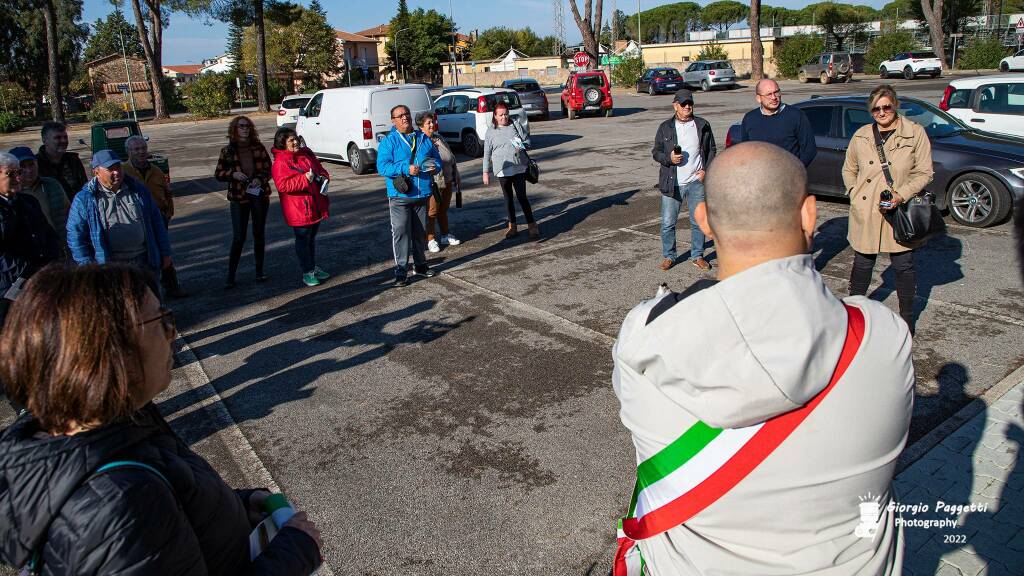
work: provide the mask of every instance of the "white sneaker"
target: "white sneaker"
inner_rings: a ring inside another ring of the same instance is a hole
[[[461,244],[461,241],[452,235],[450,234],[444,236],[441,240],[443,244],[446,244],[454,246]]]
[[[440,248],[438,243],[435,239],[431,239],[428,243],[428,251],[432,253],[436,253],[440,252]]]

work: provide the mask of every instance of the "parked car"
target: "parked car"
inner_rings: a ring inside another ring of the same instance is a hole
[[[446,87],[442,89],[442,94],[445,94],[456,91],[475,88],[473,85],[458,85],[454,86]]]
[[[1024,70],[1024,50],[1020,50],[1011,56],[1007,56],[1000,61],[999,68],[1001,72],[1008,72],[1014,70]]]
[[[348,162],[355,174],[364,174],[376,163],[377,145],[392,128],[390,110],[398,104],[408,106],[414,117],[419,112],[432,112],[433,108],[427,87],[421,84],[361,86],[327,89],[317,92],[299,113],[296,130],[306,145],[320,158]]]
[[[94,153],[101,150],[108,149],[116,153],[122,161],[128,161],[128,156],[125,146],[126,142],[131,136],[142,135],[141,129],[136,121],[130,120],[115,120],[92,124],[90,130],[90,137],[91,151]],[[147,159],[164,172],[166,180],[170,183],[170,176],[169,161],[166,155],[150,152]],[[80,145],[85,145],[84,140],[79,139]],[[145,137],[148,143],[149,138]]]
[[[277,127],[288,127],[293,128],[296,126],[299,115],[299,111],[311,100],[314,94],[297,94],[295,95],[289,95],[284,97],[278,109],[277,122]]]
[[[735,85],[735,72],[728,60],[716,60],[714,61],[699,61],[691,63],[683,73],[684,82],[690,86],[698,86],[704,91],[708,91],[715,87],[729,87]]]
[[[560,98],[563,115],[571,120],[577,118],[582,112],[593,112],[610,118],[613,114],[613,101],[610,89],[610,84],[605,73],[599,69],[590,71],[571,73],[562,91]]]
[[[526,112],[527,116],[537,115],[546,121],[549,117],[549,106],[546,94],[537,81],[531,78],[522,78],[515,80],[506,80],[502,82],[502,87],[508,89],[514,90],[517,94],[521,104]]]
[[[500,102],[508,106],[511,119],[516,121],[529,133],[527,114],[520,101],[516,91],[503,88],[470,88],[444,94],[435,100],[434,107],[438,125],[438,129],[442,136],[447,141],[461,144],[464,152],[471,157],[481,157],[483,153],[483,140],[491,124],[493,109]]]
[[[684,81],[677,69],[669,67],[648,68],[637,81],[636,89],[638,93],[646,91],[651,95],[668,92],[674,92],[684,87]]]
[[[917,98],[901,97],[899,112],[925,129],[932,146],[934,181],[926,188],[935,195],[938,208],[949,211],[953,219],[966,226],[985,227],[1001,222],[1008,216],[1014,203],[1024,196],[1024,139],[979,131],[967,126],[935,106]],[[839,96],[813,99],[794,104],[807,114],[814,131],[818,152],[808,171],[808,186],[811,193],[823,195],[845,197],[842,169],[849,141],[856,130],[872,121],[864,96]],[[725,146],[737,143],[740,129],[738,124],[730,127]]]
[[[945,90],[939,107],[969,126],[981,130],[1020,137],[1024,137],[1024,76],[1016,75],[998,75],[958,79],[951,82]]]
[[[832,82],[848,82],[852,77],[852,60],[849,53],[843,52],[826,52],[815,57],[799,68],[798,77],[800,82],[805,83],[811,79],[818,79],[823,85]]]
[[[932,51],[914,51],[900,53],[891,58],[879,64],[879,76],[884,79],[896,74],[908,80],[913,79],[918,76],[926,75],[932,78],[938,77],[941,73],[942,62]]]

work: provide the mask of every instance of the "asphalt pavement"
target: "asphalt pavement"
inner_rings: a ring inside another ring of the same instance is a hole
[[[219,148],[226,143],[226,120],[146,126],[151,150],[169,154],[176,204],[171,234],[182,284],[193,296],[173,303],[181,332],[174,382],[159,404],[177,430],[234,483],[279,487],[323,528],[329,571],[340,574],[605,574],[611,564],[615,522],[627,507],[635,466],[632,442],[621,424],[610,382],[612,343],[625,313],[664,282],[679,291],[706,275],[687,263],[660,272],[659,203],[651,145],[657,125],[671,115],[671,97],[615,92],[615,117],[530,122],[542,181],[528,190],[544,239],[504,241],[504,204],[499,187],[482,185],[480,160],[461,157],[465,206],[450,211],[451,231],[465,242],[430,257],[440,276],[392,289],[390,228],[382,178],[374,174],[355,176],[345,164],[330,162],[332,215],[318,237],[318,263],[335,276],[317,289],[302,287],[291,238],[274,196],[268,224],[267,283],[254,283],[251,252],[244,253],[235,290],[224,289],[231,226],[223,186],[211,179]],[[948,234],[918,252],[919,317],[914,356],[918,379],[911,440],[924,437],[1023,363],[1024,312],[1008,224],[980,231],[950,223]],[[845,296],[852,254],[845,240],[847,205],[842,201],[821,201],[815,259],[832,291]],[[728,127],[755,105],[751,85],[695,95],[695,113],[710,120],[720,147]],[[818,94],[866,93],[880,81],[864,78],[841,85],[783,83],[783,100],[793,102]],[[937,102],[948,80],[890,80],[901,93]],[[876,276],[868,294],[895,309],[894,277],[889,270]],[[274,116],[254,116],[264,143],[272,141]],[[23,134],[0,138],[2,147],[36,143]],[[684,210],[678,234],[682,254],[689,238]]]

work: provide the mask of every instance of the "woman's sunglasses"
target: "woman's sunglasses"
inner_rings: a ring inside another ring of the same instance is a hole
[[[881,112],[886,112],[886,113],[890,112],[894,109],[892,105],[885,104],[887,105],[876,106],[871,108],[870,110],[872,114],[878,114]]]
[[[173,336],[176,330],[176,326],[173,311],[162,306],[159,310],[160,314],[153,318],[140,322],[139,325],[143,326],[151,322],[160,321],[165,334],[169,337]]]

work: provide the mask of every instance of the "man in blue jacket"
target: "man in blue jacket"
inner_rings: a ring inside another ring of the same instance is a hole
[[[407,268],[410,251],[414,262],[414,273],[430,278],[436,274],[430,270],[425,256],[427,203],[430,196],[434,173],[441,167],[440,154],[429,138],[415,128],[409,107],[400,104],[390,111],[393,128],[378,146],[377,170],[385,178],[391,221],[395,262],[395,287],[408,286],[408,273]]]
[[[94,154],[91,164],[94,176],[74,198],[67,222],[68,245],[74,260],[79,264],[102,263],[118,261],[131,263],[150,273],[158,280],[162,269],[171,266],[171,248],[161,213],[146,187],[135,179],[124,175],[119,157],[112,150],[101,150]]]
[[[817,150],[813,128],[807,116],[800,108],[783,104],[779,85],[772,79],[762,79],[755,86],[755,97],[759,107],[745,114],[741,123],[741,132],[739,141],[762,141],[777,145],[796,156],[807,168],[816,156]]]

